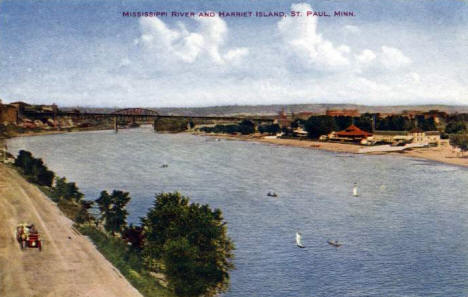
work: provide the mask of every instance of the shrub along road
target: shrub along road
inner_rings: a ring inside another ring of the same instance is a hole
[[[58,296],[62,297],[95,296],[105,297],[116,296],[141,296],[113,266],[100,254],[89,240],[77,232],[72,226],[72,222],[62,214],[55,204],[51,201],[35,186],[24,180],[17,172],[0,163],[0,296],[11,297],[38,296]],[[41,252],[32,248],[21,250],[15,238],[15,230],[18,223],[34,223],[39,232],[44,247]]]

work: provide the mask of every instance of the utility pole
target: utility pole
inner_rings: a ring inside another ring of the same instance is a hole
[[[118,133],[118,127],[117,116],[115,116],[114,119],[114,129],[115,133]]]

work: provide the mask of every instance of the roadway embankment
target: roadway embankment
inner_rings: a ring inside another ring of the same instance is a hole
[[[38,297],[47,296],[68,297],[93,296],[106,297],[123,296],[142,296],[139,292],[100,254],[88,238],[82,235],[73,228],[73,222],[64,216],[54,203],[50,200],[35,186],[27,182],[14,170],[3,164],[0,165],[0,297]],[[40,234],[43,245],[42,251],[32,248],[21,250],[15,238],[15,230],[18,223],[34,223]]]

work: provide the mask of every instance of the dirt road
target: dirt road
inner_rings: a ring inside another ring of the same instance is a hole
[[[61,214],[58,208],[41,192],[35,187],[27,182],[12,169],[0,164],[0,297],[68,297],[91,296],[95,297],[126,296],[141,296],[113,266],[101,255],[87,238],[81,235],[72,228],[72,222]],[[22,251],[15,239],[15,229],[17,224],[23,222],[34,223],[40,233],[43,244],[42,252],[31,248]]]

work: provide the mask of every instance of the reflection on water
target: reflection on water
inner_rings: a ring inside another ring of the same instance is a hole
[[[211,141],[206,138],[182,134],[154,134],[149,128],[114,132],[108,131],[91,132],[12,139],[7,142],[11,152],[26,149],[41,157],[51,169],[77,183],[88,199],[96,199],[101,190],[122,189],[131,193],[132,200],[129,206],[130,221],[137,222],[152,204],[155,193],[177,190],[197,201],[222,209],[228,222],[229,232],[237,247],[231,289],[225,296],[279,296],[466,296],[468,292],[468,205],[468,196],[464,189],[468,184],[468,173],[466,169],[394,156],[371,156],[340,154],[306,149],[236,141]],[[301,232],[305,249],[296,248],[295,235],[297,231]],[[360,197],[352,197],[353,182],[358,182]],[[327,244],[327,240],[337,240],[344,245],[336,249]],[[269,191],[277,193],[279,197],[267,197]]]

